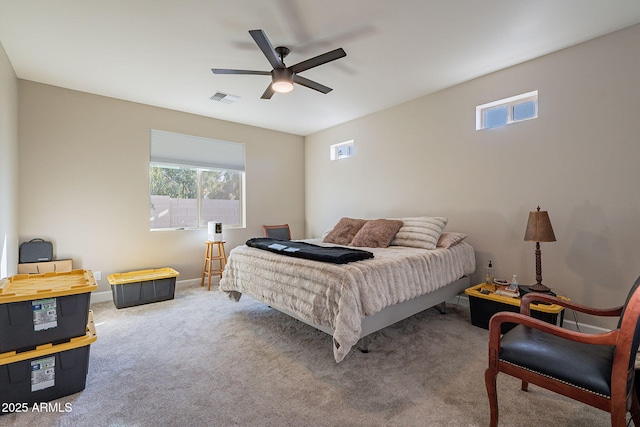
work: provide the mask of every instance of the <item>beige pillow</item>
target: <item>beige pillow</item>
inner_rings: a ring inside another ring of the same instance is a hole
[[[463,241],[467,236],[466,234],[454,232],[442,232],[438,240],[437,247],[449,248]]]
[[[448,218],[442,217],[409,217],[405,218],[400,218],[403,224],[390,245],[413,247],[427,249],[435,249],[439,238],[448,221]]]
[[[387,248],[398,231],[402,227],[403,222],[399,220],[378,219],[367,221],[362,227],[355,236],[351,242],[351,246],[379,248]]]
[[[355,236],[367,221],[362,219],[356,219],[344,217],[340,219],[340,220],[328,234],[324,237],[323,242],[341,245],[349,245]]]

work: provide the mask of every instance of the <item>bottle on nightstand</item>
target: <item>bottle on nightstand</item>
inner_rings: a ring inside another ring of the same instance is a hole
[[[513,275],[511,282],[509,286],[507,286],[506,290],[513,292],[519,293],[519,285],[517,281],[516,275]]]
[[[485,281],[486,284],[493,284],[494,282],[494,273],[491,260],[489,260],[489,262],[488,266],[486,270]]]
[[[513,275],[512,281],[509,285],[505,287],[501,287],[495,291],[495,294],[498,295],[516,298],[520,297],[519,290],[519,286],[516,279],[516,275]]]

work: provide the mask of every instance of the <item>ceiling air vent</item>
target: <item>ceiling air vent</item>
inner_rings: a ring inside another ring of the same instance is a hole
[[[219,92],[216,92],[210,99],[214,101],[215,101],[227,104],[231,104],[241,98],[239,96],[227,94]]]

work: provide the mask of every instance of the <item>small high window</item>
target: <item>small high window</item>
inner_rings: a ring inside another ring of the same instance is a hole
[[[481,105],[476,107],[476,130],[487,129],[506,125],[521,121],[537,118],[538,114],[538,90]]]
[[[341,143],[330,145],[330,160],[337,160],[352,157],[354,154],[354,142],[354,140],[346,141]]]

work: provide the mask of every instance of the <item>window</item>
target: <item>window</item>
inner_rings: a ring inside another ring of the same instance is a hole
[[[150,226],[151,230],[195,228],[206,228],[209,221],[221,222],[225,227],[244,227],[244,144],[236,143],[155,130],[151,130],[149,177],[150,211]]]
[[[476,130],[488,129],[526,120],[537,118],[538,112],[538,91],[534,91],[504,99],[481,105],[476,107]]]
[[[351,157],[354,155],[354,140],[349,140],[351,141],[346,141],[341,143],[330,145],[330,160],[336,160]]]

